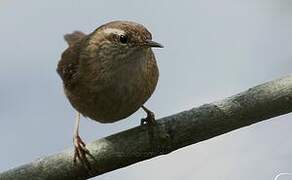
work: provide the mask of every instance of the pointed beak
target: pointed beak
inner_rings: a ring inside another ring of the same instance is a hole
[[[151,40],[147,40],[145,43],[146,46],[151,47],[163,48],[164,46],[159,43],[156,42]]]

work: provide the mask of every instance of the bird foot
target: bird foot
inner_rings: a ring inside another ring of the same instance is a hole
[[[91,170],[91,167],[89,162],[86,156],[87,155],[92,156],[89,151],[86,147],[86,145],[82,140],[79,135],[75,136],[74,136],[73,140],[74,146],[74,156],[73,160],[74,164],[77,162],[77,158],[86,169]]]
[[[146,118],[142,118],[141,121],[141,125],[147,124],[152,125],[156,124],[155,115],[154,113],[143,106],[142,105],[143,110],[147,113],[147,117]]]

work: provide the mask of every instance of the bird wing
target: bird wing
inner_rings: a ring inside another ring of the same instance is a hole
[[[78,71],[80,52],[82,40],[83,38],[87,36],[83,33],[79,31],[76,31],[68,35],[67,33],[64,37],[64,38],[70,46],[63,52],[60,60],[57,67],[57,71],[63,81],[65,87],[68,88],[73,88],[76,81],[78,75]]]

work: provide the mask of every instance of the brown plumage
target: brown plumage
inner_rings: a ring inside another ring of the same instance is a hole
[[[69,46],[63,53],[58,65],[57,71],[63,81],[65,93],[73,107],[81,114],[101,123],[111,123],[125,118],[132,114],[141,107],[147,112],[147,116],[146,121],[153,122],[154,118],[153,113],[144,107],[143,105],[152,94],[157,84],[159,73],[155,58],[151,47],[162,47],[161,45],[153,41],[151,34],[144,26],[133,22],[123,21],[114,21],[101,26],[91,33],[87,35],[81,32],[76,31],[63,37],[68,42]],[[82,150],[82,142],[78,134],[79,119],[77,119],[76,133],[74,137],[78,155],[78,151]]]

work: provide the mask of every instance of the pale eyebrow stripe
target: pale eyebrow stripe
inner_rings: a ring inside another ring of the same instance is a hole
[[[104,32],[107,34],[117,34],[122,35],[120,34],[124,34],[126,33],[122,30],[114,28],[107,28],[103,30],[105,31]]]

